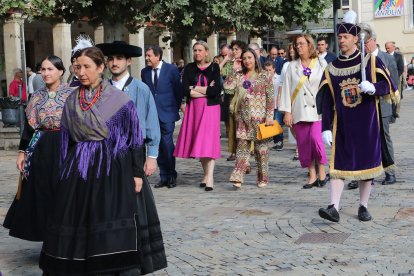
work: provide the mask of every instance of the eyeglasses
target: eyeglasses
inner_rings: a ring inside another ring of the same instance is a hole
[[[279,52],[278,55],[280,56],[282,56],[286,53],[282,52]]]
[[[364,41],[364,45],[368,44],[372,39],[370,38]]]
[[[306,41],[306,43],[304,42],[299,42],[295,44],[295,46],[296,48],[301,47],[308,44]]]

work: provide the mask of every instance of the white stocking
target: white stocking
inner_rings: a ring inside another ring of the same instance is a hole
[[[359,181],[360,202],[360,204],[366,207],[367,209],[368,202],[372,188],[372,180],[368,180],[370,181]]]
[[[331,179],[330,181],[331,199],[331,204],[334,204],[334,207],[337,209],[335,210],[339,210],[339,205],[341,196],[344,186],[344,181],[341,179]]]

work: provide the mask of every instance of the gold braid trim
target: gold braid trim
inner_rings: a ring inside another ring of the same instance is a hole
[[[397,168],[395,164],[394,164],[392,165],[391,165],[387,167],[384,168],[384,171],[387,172],[394,172]]]
[[[350,75],[355,74],[361,71],[361,63],[358,64],[354,66],[346,68],[337,68],[331,63],[330,63],[327,68],[329,72],[330,73],[334,76],[346,76]],[[365,64],[367,64],[371,56],[372,55],[367,55],[365,58]]]
[[[371,169],[356,171],[347,171],[337,170],[333,169],[329,171],[331,179],[335,179],[356,180],[363,180],[375,178],[381,175],[383,171],[382,164],[379,166]]]

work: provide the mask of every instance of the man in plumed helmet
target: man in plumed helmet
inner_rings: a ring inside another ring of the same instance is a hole
[[[373,179],[383,173],[379,116],[378,111],[378,97],[382,96],[384,100],[391,101],[391,97],[395,96],[396,89],[386,69],[381,60],[372,55],[363,56],[357,46],[361,29],[356,24],[356,13],[351,10],[344,15],[344,22],[337,25],[338,39],[341,55],[327,67],[321,81],[320,90],[317,95],[318,109],[322,116],[322,135],[325,143],[332,146],[330,164],[331,204],[326,208],[319,209],[319,217],[335,222],[339,222],[339,204],[344,185],[344,180],[358,180],[360,188],[360,205],[358,209],[358,217],[360,221],[368,221],[372,219],[367,207],[372,187]]]

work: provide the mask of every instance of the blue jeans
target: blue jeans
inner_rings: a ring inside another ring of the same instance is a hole
[[[274,109],[274,119],[282,126],[284,125],[283,120],[284,114],[280,112],[276,109]],[[284,142],[283,141],[283,137],[284,139],[283,131],[282,133],[273,137],[274,144],[280,141]]]

